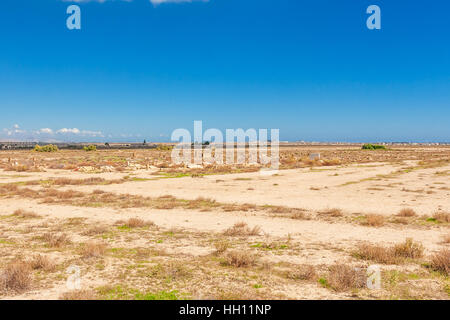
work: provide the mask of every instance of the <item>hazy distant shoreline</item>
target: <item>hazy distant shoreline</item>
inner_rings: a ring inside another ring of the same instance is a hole
[[[54,144],[60,149],[81,149],[85,146],[94,145],[99,149],[155,149],[159,144],[174,145],[176,144],[173,142],[110,142],[105,143],[101,142],[24,142],[20,141],[14,142],[4,142],[0,142],[0,150],[21,150],[32,149],[37,145]],[[280,147],[299,146],[357,146],[367,142],[311,142],[299,141],[293,142],[287,141],[280,142]],[[449,146],[450,142],[371,142],[388,146]]]

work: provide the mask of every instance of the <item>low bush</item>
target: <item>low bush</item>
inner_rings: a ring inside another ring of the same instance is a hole
[[[39,152],[55,152],[59,151],[58,147],[56,145],[51,144],[42,146],[37,145],[34,147],[34,151]]]
[[[382,145],[366,144],[365,143],[362,147],[363,150],[386,150],[386,147]]]
[[[46,256],[45,256],[38,254],[40,255],[35,256],[29,263],[30,267],[34,270],[36,270],[53,271],[55,268],[55,264]]]
[[[0,277],[0,291],[7,291],[22,292],[28,289],[31,285],[32,280],[31,275],[31,268],[29,264],[25,262],[21,261],[15,261],[6,266],[6,268],[1,272]]]
[[[363,224],[366,225],[374,227],[379,227],[384,225],[385,221],[385,220],[384,216],[377,214],[368,214],[366,217],[365,221],[363,221]]]
[[[90,145],[89,146],[85,146],[84,145],[83,150],[87,152],[93,151],[97,151],[97,147],[94,145]]]
[[[405,209],[401,209],[398,213],[397,216],[402,217],[411,217],[416,216],[416,214],[414,210],[410,208],[403,208]]]
[[[286,277],[289,279],[296,280],[314,280],[317,278],[317,274],[316,269],[313,265],[300,265],[293,270],[291,270],[286,273]]]
[[[247,252],[235,251],[230,251],[226,256],[226,264],[231,266],[238,267],[247,267],[255,265],[256,261],[256,257],[253,255]]]
[[[420,258],[423,256],[424,248],[421,243],[414,242],[411,238],[407,238],[405,242],[396,245],[392,247],[386,247],[377,245],[373,245],[365,243],[358,246],[358,250],[355,252],[355,256],[362,259],[367,260],[371,260],[379,263],[388,264],[397,264],[403,262],[405,258],[414,259]]]
[[[90,242],[85,244],[82,248],[82,252],[81,253],[83,258],[96,258],[100,257],[104,255],[106,249],[106,245],[104,243],[98,242]]]
[[[159,144],[156,148],[156,150],[161,151],[170,151],[174,148],[173,147],[172,145]]]
[[[448,249],[443,249],[441,250],[432,256],[430,267],[434,270],[442,273],[448,276],[450,273],[450,250]]]
[[[343,264],[337,264],[329,267],[329,275],[327,281],[328,285],[333,289],[337,291],[344,291],[346,290],[365,287],[366,283],[366,271],[362,269],[357,269],[347,265]]]
[[[437,212],[433,214],[433,219],[435,219],[435,221],[443,223],[449,223],[450,221],[450,213],[446,212]]]
[[[260,234],[261,233],[261,229],[258,225],[250,229],[247,224],[243,222],[238,222],[240,223],[237,223],[231,227],[224,231],[224,235],[229,236],[255,236]]]

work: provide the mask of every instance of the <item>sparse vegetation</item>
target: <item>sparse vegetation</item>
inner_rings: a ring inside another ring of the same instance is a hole
[[[229,236],[256,236],[260,234],[262,229],[258,226],[254,226],[253,228],[249,228],[247,224],[244,222],[240,222],[235,224],[231,227],[224,231],[224,235]]]
[[[223,241],[218,241],[214,243],[215,249],[216,249],[215,253],[216,255],[220,255],[224,253],[226,250],[230,248],[230,242],[229,242],[225,240],[221,240]]]
[[[447,180],[449,150],[446,146],[392,147],[389,152],[360,150],[360,146],[320,146],[280,147],[280,169],[295,169],[272,175],[259,175],[260,165],[203,165],[193,168],[172,164],[168,150],[117,150],[114,144],[94,152],[63,150],[53,153],[7,150],[0,151],[0,196],[5,205],[0,217],[0,298],[42,298],[78,300],[103,299],[136,300],[169,299],[411,299],[446,299],[449,293],[448,274],[448,255],[449,243],[446,198],[449,188]],[[382,290],[360,290],[366,266],[382,262]],[[15,262],[24,263],[29,282],[26,286],[5,285],[5,270]],[[84,290],[60,293],[68,276],[67,266],[80,266]],[[383,222],[373,222],[367,212],[382,213]],[[351,204],[337,197],[344,192],[353,192]],[[415,239],[397,242],[401,234],[414,235]],[[348,246],[352,243],[360,244],[350,256]],[[320,153],[320,159],[308,160],[309,154]],[[216,177],[212,174],[239,174]],[[385,226],[377,229],[362,225]],[[421,214],[430,207],[428,217]],[[161,229],[148,219],[162,225]]]
[[[409,208],[403,208],[405,209],[401,209],[398,213],[397,216],[402,217],[411,217],[416,216],[416,212],[413,209]]]
[[[424,250],[423,246],[419,243],[414,242],[412,239],[408,238],[404,243],[398,244],[392,247],[386,247],[378,245],[374,245],[365,243],[360,245],[354,255],[359,258],[385,264],[397,264],[403,262],[405,258],[413,259],[422,258]]]
[[[225,259],[226,264],[232,266],[240,268],[241,267],[247,267],[255,265],[256,261],[257,260],[255,256],[248,252],[240,251],[231,251],[226,254],[226,261]]]
[[[30,267],[34,270],[54,271],[55,267],[55,263],[51,261],[49,257],[39,254],[35,256],[34,256],[32,260],[29,263]]]
[[[327,284],[333,289],[337,291],[345,291],[351,289],[361,288],[365,287],[366,281],[366,271],[363,269],[357,269],[345,264],[337,264],[329,267],[329,272],[327,280]]]
[[[14,261],[6,266],[0,273],[0,291],[11,291],[16,293],[20,293],[30,288],[32,282],[30,265],[28,263],[21,261]]]
[[[393,254],[392,248],[388,248],[380,245],[365,244],[358,245],[358,250],[353,254],[357,257],[365,260],[369,260],[385,264],[396,264],[400,262],[400,259]]]
[[[27,211],[21,209],[17,209],[19,210],[14,211],[13,215],[18,217],[25,218],[38,218],[41,217],[37,214],[33,212]]]
[[[96,293],[90,290],[73,290],[75,291],[71,291],[63,293],[59,298],[61,300],[94,300],[98,299],[98,297]]]
[[[420,258],[423,256],[424,248],[422,244],[415,242],[414,242],[412,238],[409,238],[403,243],[398,244],[393,247],[393,255],[398,257],[405,258],[415,259]]]
[[[120,220],[115,223],[124,226],[122,227],[133,228],[140,228],[145,227],[152,226],[156,225],[153,222],[149,221],[145,221],[141,219],[137,218],[131,218],[126,221],[125,222]]]
[[[436,253],[432,256],[430,265],[433,270],[440,272],[446,275],[450,275],[450,249],[443,249]]]
[[[286,276],[288,279],[299,280],[304,280],[315,281],[317,277],[317,273],[316,268],[312,265],[307,265],[303,264],[303,265],[296,266],[293,270],[290,270],[286,272]]]
[[[385,220],[384,216],[377,214],[369,214],[364,218],[366,218],[364,222],[363,220],[363,224],[366,225],[374,227],[379,227],[384,225],[385,221]]]
[[[62,234],[46,233],[42,236],[42,240],[46,241],[49,247],[60,248],[67,244],[71,242],[67,235],[63,233]]]
[[[330,208],[332,209],[327,209],[319,212],[319,214],[326,215],[333,217],[339,217],[343,216],[343,213],[341,209],[337,208]]]
[[[88,236],[92,236],[102,234],[108,231],[108,227],[107,226],[97,225],[98,226],[94,226],[87,230],[82,233],[83,235]]]
[[[104,255],[106,249],[106,245],[105,243],[97,242],[89,242],[85,244],[84,244],[81,251],[81,254],[83,258],[96,258],[100,257]]]
[[[450,244],[450,234],[446,235],[445,234],[442,238],[442,243],[445,244]]]
[[[435,221],[442,223],[450,223],[450,213],[446,212],[442,212],[440,211],[433,214],[433,219],[435,219]]]
[[[386,147],[382,145],[370,144],[365,144],[362,146],[362,150],[386,150]]]
[[[156,150],[161,151],[171,151],[173,149],[173,145],[159,144],[156,148]]]
[[[93,151],[97,151],[97,147],[94,145],[90,145],[88,146],[84,146],[83,149],[84,151],[89,152]]]
[[[34,147],[34,151],[39,152],[55,152],[59,151],[58,147],[52,144],[48,144],[48,145],[41,146],[37,145]]]

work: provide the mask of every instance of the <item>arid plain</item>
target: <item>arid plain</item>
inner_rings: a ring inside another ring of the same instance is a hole
[[[122,150],[37,152],[0,150],[0,298],[5,299],[450,299],[450,146],[392,146],[385,150],[362,150],[358,145],[338,146],[293,146],[280,148],[281,170],[269,175],[256,165],[185,167],[171,165],[171,150]],[[381,271],[381,289],[366,288],[366,268],[377,264]],[[70,266],[80,269],[81,288],[75,289],[67,286]],[[320,161],[308,158],[311,153],[321,153]]]

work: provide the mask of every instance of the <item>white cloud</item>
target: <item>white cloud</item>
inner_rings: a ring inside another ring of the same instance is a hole
[[[59,142],[91,142],[95,141],[100,142],[106,139],[120,141],[125,139],[128,140],[133,140],[140,139],[141,135],[139,134],[127,134],[123,135],[115,134],[106,134],[99,130],[87,130],[74,127],[66,127],[58,129],[46,127],[35,129],[23,129],[16,125],[11,125],[11,127],[5,128],[0,128],[0,141],[21,141],[40,142],[44,143]]]
[[[84,130],[80,132],[82,133],[81,134],[86,136],[97,137],[102,137],[104,136],[101,131],[96,131]]]
[[[68,134],[66,133],[76,134],[80,134],[80,130],[77,128],[63,128],[58,130],[57,129],[57,133]]]
[[[80,130],[77,128],[63,128],[56,131],[57,134],[70,134],[83,136],[98,137],[103,137],[103,135],[101,131],[84,130]]]
[[[43,128],[38,131],[40,133],[50,134],[53,134],[53,130],[49,128]]]

